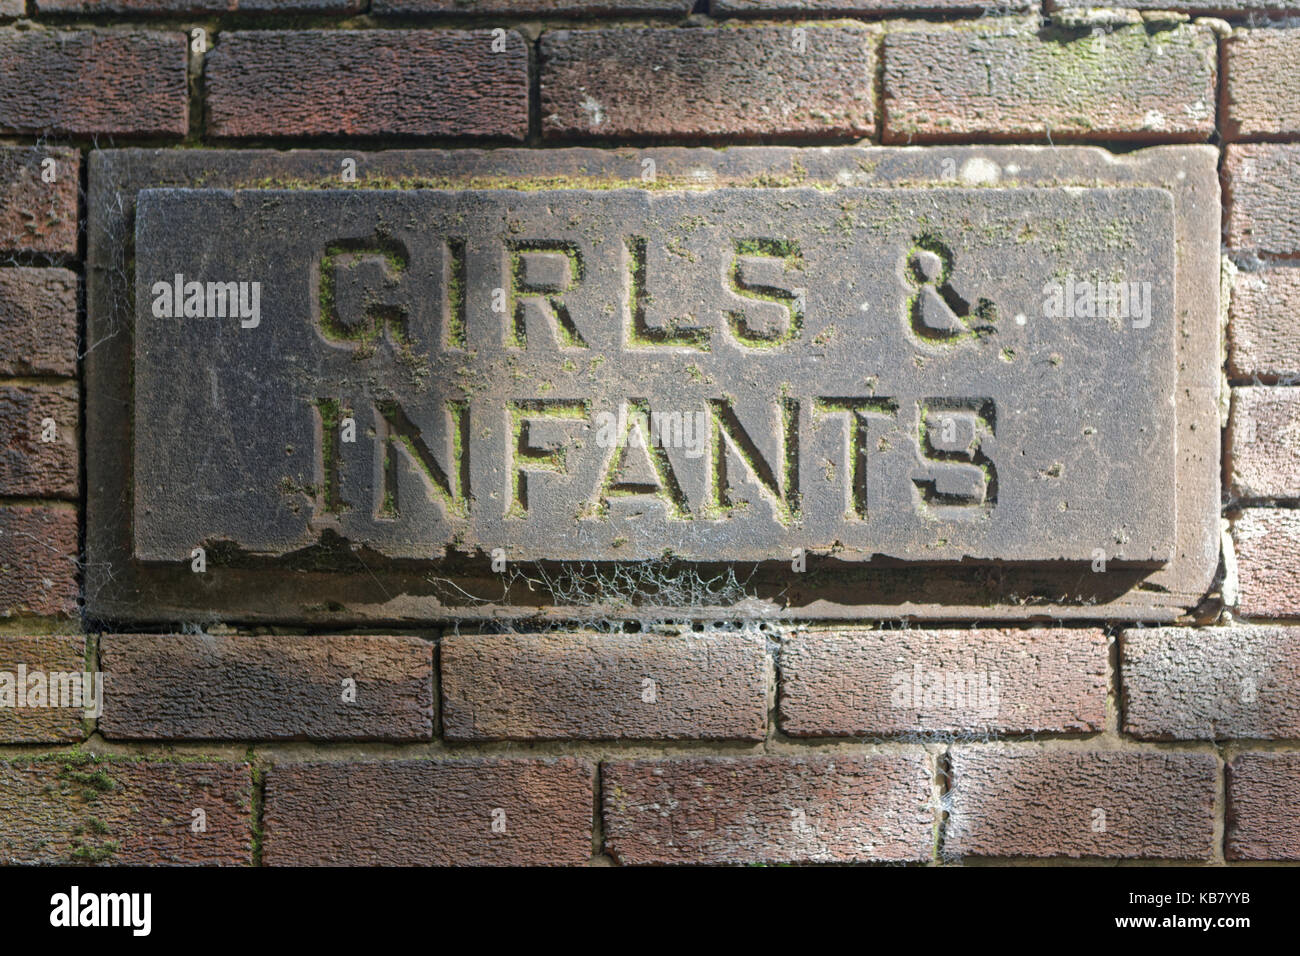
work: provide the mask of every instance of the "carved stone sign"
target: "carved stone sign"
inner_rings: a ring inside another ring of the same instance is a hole
[[[254,573],[271,589],[310,578],[317,600],[297,594],[293,613],[422,619],[496,612],[517,602],[499,594],[458,604],[430,584],[445,577],[469,594],[509,563],[750,562],[765,613],[859,614],[843,596],[858,590],[871,614],[928,603],[957,615],[975,586],[989,603],[1041,607],[1044,595],[1018,594],[1004,582],[962,583],[974,567],[1034,582],[1097,579],[1075,587],[1077,603],[1116,600],[1187,565],[1185,525],[1204,537],[1209,512],[1189,490],[1185,393],[1216,384],[1189,374],[1187,326],[1215,317],[1187,298],[1186,195],[1173,166],[1209,190],[1214,169],[1194,150],[1164,150],[1167,169],[1058,184],[1066,159],[1035,171],[1030,160],[1093,150],[983,150],[1027,171],[998,188],[865,171],[861,157],[902,159],[904,150],[806,150],[830,175],[808,174],[801,150],[755,150],[754,163],[796,157],[793,181],[740,177],[711,151],[664,150],[661,167],[690,173],[680,182],[599,182],[582,166],[537,190],[463,171],[444,180],[385,177],[382,191],[238,168],[275,161],[217,156],[219,175],[195,182],[199,159],[128,182],[128,150],[92,164],[96,202],[127,192],[134,202],[134,225],[93,208],[91,321],[130,371],[128,484],[121,485],[101,554],[143,581],[168,582],[162,604],[233,616],[275,616],[234,584]],[[134,254],[122,276],[107,268],[109,231]],[[923,582],[947,567],[960,595],[948,600]],[[456,165],[450,154],[415,153],[386,161]],[[795,601],[774,598],[778,567],[797,582]],[[112,315],[131,324],[129,349],[110,334]],[[112,594],[119,584],[107,568],[91,574]]]
[[[783,560],[797,547],[847,558],[1063,560],[1169,561],[1173,545],[1174,400],[1173,213],[1171,196],[1159,190],[755,189],[662,194],[642,190],[421,192],[148,190],[139,195],[136,224],[135,556],[144,561],[186,560],[194,546],[229,542],[242,551],[277,556],[313,545],[325,529],[391,558],[430,560],[450,550],[504,550],[514,560],[651,558]]]

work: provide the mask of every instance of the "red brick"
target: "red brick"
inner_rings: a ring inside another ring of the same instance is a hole
[[[492,53],[493,31],[368,30],[362,31],[305,30],[222,33],[206,61],[208,131],[220,137],[349,136],[456,136],[524,138],[528,129],[528,51],[522,36],[509,30],[504,52]]]
[[[22,615],[56,616],[75,613],[78,592],[75,574],[78,551],[78,516],[74,510],[34,506],[0,507],[0,618]]]
[[[324,13],[355,13],[363,9],[365,0],[35,0],[37,12],[43,13],[195,15],[209,13],[292,13],[301,12]]]
[[[1146,739],[1300,738],[1300,643],[1300,627],[1236,626],[1224,628],[1149,628],[1125,630],[1121,644],[1124,732]]]
[[[797,634],[785,642],[781,654],[781,730],[792,736],[853,736],[935,732],[975,735],[990,733],[1077,732],[1103,730],[1107,689],[1107,639],[1100,630],[1033,629],[1017,630],[887,630]]]
[[[1278,255],[1295,255],[1300,251],[1300,144],[1234,144],[1227,146],[1223,168],[1226,188],[1227,228],[1227,244],[1238,251]]]
[[[1150,36],[1142,26],[1118,29],[1098,36],[1082,35],[1075,31],[1056,33],[1018,25],[988,32],[946,28],[888,33],[884,45],[884,142],[892,143],[951,141],[974,136],[990,139],[1192,141],[1205,140],[1214,132],[1216,40],[1209,28],[1182,25]]]
[[[960,747],[951,751],[952,792],[943,849],[945,856],[1204,859],[1212,855],[1217,766],[1214,756],[1201,753],[1048,750]]]
[[[1239,579],[1239,610],[1242,616],[1266,618],[1300,616],[1300,563],[1296,560],[1300,552],[1300,509],[1245,509],[1232,524]]]
[[[540,40],[542,133],[547,137],[714,136],[740,138],[788,135],[860,138],[874,131],[875,32],[862,24],[809,24],[798,34],[786,26],[747,26],[739,28],[626,28],[548,31]],[[805,50],[795,49],[798,36],[805,37]]]
[[[78,436],[79,412],[78,386],[70,385],[0,386],[0,439],[0,494],[12,496],[76,498],[78,494],[79,482]],[[54,419],[54,441],[44,441],[44,423],[48,419]]]
[[[1300,74],[1294,69],[1300,54],[1300,28],[1282,29],[1238,29],[1223,44],[1225,85],[1221,125],[1226,138],[1234,139],[1256,137],[1300,135]]]
[[[918,752],[910,754],[781,756],[656,759],[613,762],[602,765],[603,815],[607,850],[620,862],[629,864],[917,861],[930,859],[933,845],[932,771],[926,754]]]
[[[595,767],[583,760],[571,758],[548,759],[506,759],[279,764],[267,774],[264,821],[265,837],[264,861],[268,865],[577,865],[589,860],[592,853],[592,815]]]
[[[16,697],[0,705],[0,743],[63,743],[82,740],[87,735],[84,719],[88,711],[93,719],[93,693],[89,700],[82,696],[82,707],[57,706],[59,698],[47,690],[40,706],[18,706],[19,686],[24,687],[24,700],[30,704],[33,700],[26,691],[32,689],[31,676],[39,673],[48,681],[51,674],[85,674],[87,668],[85,638],[80,635],[42,635],[38,636],[0,636],[0,672],[8,676],[2,680],[15,682],[8,688]]]
[[[184,135],[188,128],[187,38],[184,34],[143,32],[115,33],[92,31],[27,31],[0,35],[0,132],[25,134],[42,133],[73,135],[110,134],[148,136]]]
[[[535,0],[371,0],[371,14],[378,15],[440,14],[467,15],[509,15],[523,18],[609,14],[621,15],[648,14],[663,16],[685,15],[693,9],[695,0],[547,0],[543,6]]]
[[[1235,278],[1230,301],[1229,343],[1229,373],[1236,376],[1300,376],[1300,268],[1280,267],[1257,272],[1239,272]]]
[[[1247,753],[1236,756],[1227,766],[1226,857],[1231,860],[1300,860],[1300,819],[1291,809],[1300,786],[1300,753]]]
[[[986,0],[710,0],[710,11],[714,16],[758,14],[767,15],[776,13],[860,15],[864,14],[932,12],[947,13],[982,13],[994,8],[1000,12],[1026,11],[1038,8],[1034,0],[995,0],[994,4]]]
[[[77,371],[77,276],[64,268],[0,268],[0,375],[17,376],[75,376]]]
[[[98,861],[127,865],[199,864],[204,865],[247,865],[252,862],[251,795],[251,767],[243,763],[131,761],[99,760],[76,754],[29,762],[0,763],[0,856],[0,861],[30,864],[81,864]],[[194,833],[195,809],[204,810],[206,830]]]
[[[1246,499],[1300,497],[1300,389],[1285,387],[1252,387],[1233,388],[1227,445],[1227,469],[1231,494]]]
[[[454,635],[443,638],[441,656],[444,734],[452,740],[541,739],[762,739],[765,735],[768,710],[765,639],[759,634],[691,634],[680,636],[553,633],[530,635]]]
[[[99,646],[106,687],[104,713],[98,728],[107,738],[261,740],[287,739],[352,740],[430,740],[433,731],[432,644],[414,637],[350,636],[287,636],[148,635],[103,635]],[[344,702],[344,679],[355,679],[355,702]]]
[[[23,252],[73,256],[77,250],[78,226],[78,197],[80,178],[80,155],[77,150],[59,147],[0,147],[0,252]],[[53,158],[54,183],[45,182],[43,162]]]

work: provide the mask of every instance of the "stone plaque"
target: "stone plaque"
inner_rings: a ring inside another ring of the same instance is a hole
[[[257,555],[281,555],[313,545],[326,529],[393,559],[438,560],[450,549],[506,552],[511,560],[644,559],[668,553],[684,559],[783,560],[796,547],[846,558],[1086,560],[1099,548],[1111,559],[1168,562],[1173,546],[1174,401],[1173,212],[1170,194],[1154,189],[849,189],[728,189],[661,194],[638,189],[448,192],[144,190],[137,201],[134,554],[142,561],[176,561],[220,542]],[[1053,282],[1061,285],[1059,316],[1044,315]]]
[[[91,489],[89,600],[109,615],[141,618],[188,609],[227,618],[422,619],[603,610],[601,587],[534,587],[590,565],[581,580],[626,580],[626,566],[656,566],[656,586],[607,601],[634,614],[662,599],[686,617],[744,604],[747,613],[798,617],[1058,615],[1176,616],[1192,606],[1212,575],[1217,445],[1193,440],[1213,433],[1217,325],[1213,266],[1218,204],[1212,150],[1169,148],[1100,163],[1095,149],[943,149],[968,176],[933,176],[930,151],[761,149],[603,154],[585,150],[375,154],[353,188],[341,188],[325,154],[107,152],[92,158],[91,313],[88,412],[92,441],[122,435],[124,472]],[[687,600],[672,582],[742,565],[745,581]],[[660,177],[643,182],[641,155],[658,159]],[[511,580],[506,570],[521,564],[539,571]]]

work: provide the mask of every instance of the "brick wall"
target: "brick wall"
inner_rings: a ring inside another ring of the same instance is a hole
[[[1300,860],[1300,827],[1278,811],[1300,784],[1300,117],[1300,31],[1295,0],[1088,1],[981,3],[957,0],[0,0],[0,587],[0,671],[103,671],[103,714],[0,707],[0,860],[22,862],[277,864],[882,862],[951,865],[970,859]],[[95,343],[84,336],[84,182],[88,153],[104,145],[330,147],[800,144],[987,144],[1004,142],[1129,148],[1162,143],[1211,143],[1222,152],[1225,285],[1230,292],[1224,360],[1223,572],[1192,620],[1154,629],[1108,615],[1088,623],[793,627],[736,620],[666,634],[599,630],[488,634],[466,627],[347,635],[163,621],[148,634],[82,623],[78,609],[84,488],[79,369]],[[926,696],[933,674],[970,677],[961,698]],[[202,808],[206,829],[177,828]]]

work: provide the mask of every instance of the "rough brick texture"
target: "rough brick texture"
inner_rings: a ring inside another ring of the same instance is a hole
[[[1300,627],[1240,626],[1224,628],[1153,628],[1125,630],[1121,644],[1124,732],[1149,739],[1300,738],[1300,636]]]
[[[548,137],[718,136],[744,138],[787,135],[845,137],[868,136],[874,129],[875,32],[860,24],[808,25],[798,37],[789,26],[761,26],[725,29],[626,28],[546,32],[540,40],[542,133]],[[799,36],[803,36],[806,48],[799,50]]]
[[[0,453],[0,494],[15,496],[76,498],[78,491],[78,440],[79,402],[77,385],[0,386],[0,434],[4,440]],[[47,432],[49,419],[54,421],[54,428]]]
[[[559,633],[530,635],[452,635],[443,638],[441,653],[444,733],[449,739],[476,740],[529,739],[763,739],[767,721],[766,645],[763,636],[732,634],[670,636]]]
[[[1225,81],[1222,125],[1225,136],[1229,138],[1292,136],[1300,134],[1300,73],[1294,66],[1300,55],[1300,28],[1283,29],[1271,28],[1238,30],[1224,42],[1224,67]]]
[[[41,253],[55,255],[67,255],[76,253],[78,232],[78,195],[80,179],[80,155],[77,150],[61,147],[0,147],[0,252]],[[43,175],[47,168],[53,169],[54,182],[47,182]],[[45,160],[54,160],[52,167],[46,165]]]
[[[63,743],[85,739],[86,734],[84,718],[89,703],[82,692],[82,707],[53,706],[58,703],[76,703],[71,683],[58,678],[54,682],[55,691],[50,693],[50,674],[84,674],[86,670],[86,639],[80,635],[42,635],[37,636],[0,636],[0,676],[0,716],[0,743]],[[44,686],[44,698],[34,697],[30,692]],[[31,677],[37,673],[41,676],[41,684],[33,684]],[[60,688],[67,688],[69,696],[60,697]],[[20,692],[26,706],[18,707]]]
[[[1300,510],[1282,509],[1246,509],[1232,524],[1239,579],[1239,612],[1244,617],[1278,618],[1300,616],[1300,566],[1295,559],[1300,550]]]
[[[694,0],[549,0],[542,9],[535,0],[371,0],[371,12],[376,15],[412,14],[511,15],[522,17],[586,15],[593,14],[650,14],[663,16],[684,15],[693,9]]]
[[[0,763],[0,847],[0,860],[6,863],[69,864],[104,862],[132,865],[198,864],[205,865],[246,865],[252,862],[251,797],[251,767],[242,763],[130,761],[95,761],[78,757],[56,758],[28,763]],[[196,808],[204,811],[207,830],[195,833],[192,828]]]
[[[264,820],[266,831],[264,862],[269,865],[506,865],[581,864],[591,857],[595,766],[581,759],[494,759],[292,764],[273,767],[267,774]]]
[[[1227,240],[1230,247],[1238,251],[1288,256],[1300,253],[1300,194],[1294,186],[1300,179],[1300,144],[1252,144],[1233,144],[1226,148],[1224,165],[1227,205]]]
[[[172,15],[189,15],[209,13],[293,13],[300,12],[323,13],[341,13],[358,12],[364,8],[365,0],[35,0],[38,12],[60,13],[135,14],[152,13]]]
[[[1075,32],[1035,31],[1022,27],[995,32],[948,29],[887,34],[884,47],[884,140],[891,143],[945,141],[974,136],[991,139],[1063,139],[1181,141],[1206,140],[1214,130],[1216,42],[1208,28],[1183,26],[1151,36],[1142,27],[1124,28],[1096,37]]]
[[[108,738],[259,740],[293,738],[348,740],[429,740],[433,730],[432,644],[413,637],[353,636],[281,636],[145,635],[103,635],[99,655],[105,675],[105,711],[98,728]],[[343,681],[355,680],[354,697]]]
[[[1291,811],[1300,782],[1300,753],[1249,753],[1236,756],[1227,766],[1226,857],[1231,860],[1300,860],[1300,819]]]
[[[0,376],[72,376],[76,374],[77,298],[77,276],[65,268],[0,268]]]
[[[996,0],[992,3],[978,0],[710,0],[710,11],[716,15],[765,15],[778,13],[801,14],[839,14],[848,15],[884,13],[907,14],[920,12],[967,13],[984,12],[994,6],[999,12],[1026,11],[1037,6],[1030,0]]]
[[[924,753],[906,754],[657,759],[611,762],[602,766],[603,813],[606,848],[619,862],[631,864],[798,862],[917,861],[931,858],[934,820],[929,761]]]
[[[0,132],[75,135],[112,134],[138,136],[184,135],[188,127],[187,41],[184,34],[143,32],[115,33],[92,31],[62,32],[26,31],[0,34]]]
[[[1234,281],[1230,303],[1229,340],[1229,373],[1236,376],[1300,376],[1300,268],[1278,267],[1259,272],[1239,272]]]
[[[1300,497],[1300,388],[1251,387],[1233,388],[1227,447],[1227,466],[1231,493],[1236,497],[1252,499]]]
[[[78,549],[78,519],[75,510],[32,506],[0,507],[0,618],[22,615],[66,615],[75,612],[77,599],[76,564]]]
[[[1198,753],[1038,750],[1016,752],[1010,748],[956,748],[951,752],[952,794],[943,850],[946,857],[985,856],[1206,859],[1212,854],[1217,766],[1213,755]]]
[[[225,32],[206,59],[208,130],[219,137],[328,136],[455,136],[523,138],[528,130],[528,51],[521,35],[508,31],[503,52],[492,52],[493,31],[364,30],[360,31]]]
[[[1295,0],[1047,0],[1046,6],[1050,10],[1061,10],[1075,8],[1116,8],[1141,10],[1180,11],[1198,14],[1215,14],[1237,17],[1254,13],[1294,13],[1300,8]]]
[[[781,729],[795,736],[856,736],[938,731],[960,734],[1097,731],[1103,729],[1107,688],[1107,639],[1100,630],[1031,629],[1011,630],[982,629],[978,630],[888,630],[798,634],[786,641],[781,651]]]

